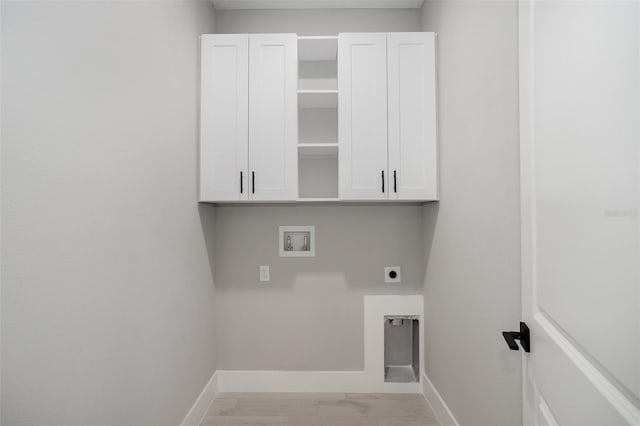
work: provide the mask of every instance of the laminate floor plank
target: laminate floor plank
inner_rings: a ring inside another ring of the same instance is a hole
[[[235,425],[254,426],[440,426],[434,414],[422,395],[416,394],[316,393],[220,393],[212,403],[200,426],[231,426]]]

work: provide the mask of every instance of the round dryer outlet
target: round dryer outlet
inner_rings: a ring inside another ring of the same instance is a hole
[[[389,267],[385,267],[384,269],[385,283],[401,283],[401,270],[400,266],[391,266]]]

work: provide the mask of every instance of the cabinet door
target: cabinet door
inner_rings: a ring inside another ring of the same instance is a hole
[[[200,201],[227,201],[246,200],[248,192],[248,175],[247,171],[248,137],[248,35],[202,35],[201,40],[201,97],[200,138]]]
[[[388,70],[388,135],[389,153],[390,199],[407,200],[436,200],[438,196],[438,186],[436,120],[435,33],[388,33],[387,38]]]
[[[249,36],[249,161],[251,186],[250,199],[268,201],[293,200],[297,198],[298,179],[297,166],[297,36],[293,34],[258,34]]]
[[[339,164],[340,198],[346,200],[377,200],[386,199],[389,190],[387,167],[387,78],[386,33],[345,33],[338,36],[338,75],[339,97],[338,107],[339,121]]]

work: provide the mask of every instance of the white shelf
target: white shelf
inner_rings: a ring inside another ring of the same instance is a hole
[[[301,142],[298,146],[298,150],[301,155],[338,155],[338,143],[310,143],[306,144]]]
[[[338,105],[337,62],[337,47],[338,41],[336,36],[298,36],[298,43],[298,117],[299,123],[298,166],[299,195],[298,202],[322,203],[338,202],[338,148],[337,111]]]
[[[298,55],[300,61],[335,61],[337,58],[337,48],[338,40],[337,36],[298,36]]]
[[[298,90],[298,104],[299,108],[337,108],[338,100],[338,90]]]
[[[298,89],[307,91],[310,90],[337,90],[337,78],[300,78],[298,82]]]

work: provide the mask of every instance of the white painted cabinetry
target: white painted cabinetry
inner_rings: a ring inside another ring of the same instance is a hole
[[[298,36],[294,34],[202,35],[200,202],[277,201],[429,201],[438,199],[438,161],[436,123],[435,35],[431,33],[344,33],[337,36]]]
[[[297,146],[298,140],[297,97],[297,36],[293,34],[259,34],[249,36],[249,162],[251,192],[249,196],[251,200],[270,201],[292,201],[297,198],[298,186]]]
[[[438,186],[436,123],[435,35],[431,33],[355,33],[339,35],[338,64],[339,102],[339,140],[340,200],[398,200],[419,201],[438,200]]]
[[[387,33],[388,127],[388,141],[389,199],[400,200],[438,200],[438,162],[436,120],[435,33]]]
[[[249,35],[203,35],[201,41],[202,47],[201,74],[200,201],[219,202],[246,201],[294,201],[297,195],[297,38],[295,34],[255,34]]]
[[[249,130],[248,115],[248,62],[248,35],[203,35],[201,39],[201,107],[200,130],[200,179],[199,197],[200,201],[239,201],[248,199],[248,134]]]
[[[386,33],[342,33],[338,39],[338,103],[339,177],[340,199],[353,200],[387,200],[388,183],[387,164],[387,76]]]

